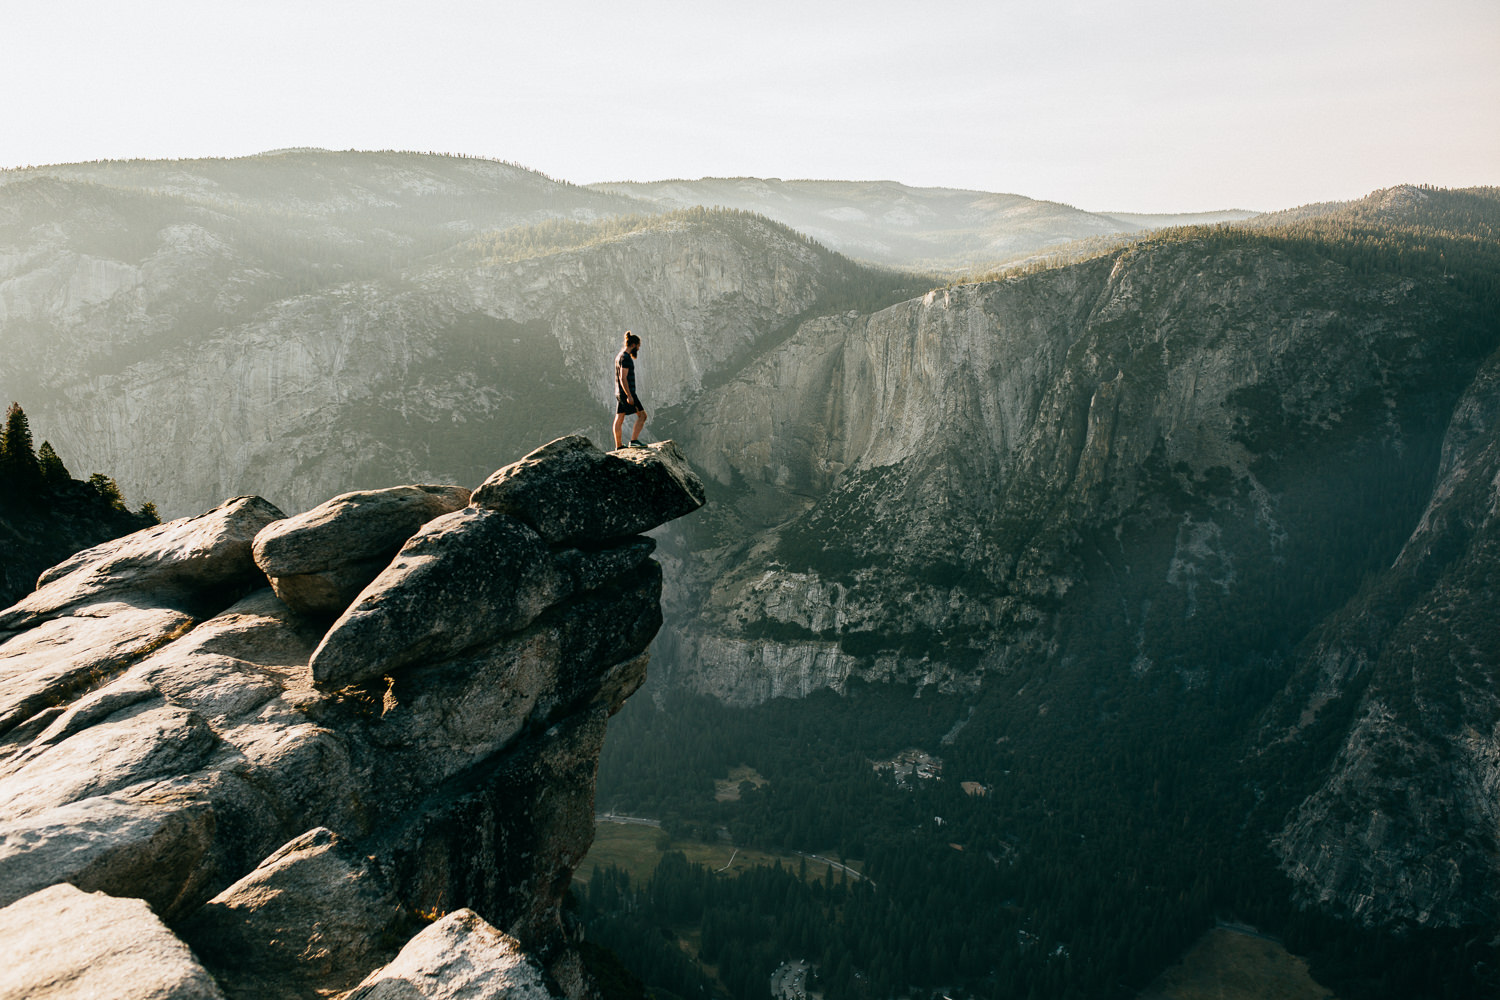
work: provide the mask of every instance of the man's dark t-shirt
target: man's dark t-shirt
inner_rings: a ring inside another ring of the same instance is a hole
[[[636,389],[636,380],[634,359],[627,350],[622,350],[616,358],[617,369],[621,367],[625,369],[631,398],[638,400]],[[621,402],[627,402],[625,392],[619,387],[617,375],[616,385],[617,393],[617,400]]]

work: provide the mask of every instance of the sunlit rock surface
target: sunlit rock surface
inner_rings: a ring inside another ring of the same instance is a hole
[[[6,959],[0,966],[0,997],[34,1000],[85,1000],[104,996],[116,1000],[223,1000],[224,994],[189,949],[140,899],[119,898],[100,892],[86,893],[64,882],[39,891],[0,909],[0,940],[5,941]]]
[[[45,577],[40,589],[1,617],[8,630],[0,652],[6,699],[0,719],[0,901],[7,919],[43,925],[105,893],[129,901],[188,965],[163,965],[163,973],[204,987],[170,996],[314,996],[362,985],[360,996],[390,996],[407,968],[517,981],[519,991],[587,992],[560,908],[562,893],[592,839],[593,777],[607,719],[645,678],[645,649],[660,626],[661,569],[649,558],[654,543],[633,535],[702,504],[702,489],[670,442],[626,458],[607,456],[582,439],[567,439],[526,458],[528,477],[559,482],[504,512],[453,505],[456,492],[423,487],[348,498],[294,524],[257,498],[243,498],[202,517],[171,522],[79,555]],[[326,605],[293,610],[272,589],[251,552],[300,576],[337,550],[359,565],[373,552],[400,550],[330,627]],[[581,504],[570,493],[577,475],[559,454],[586,455],[635,501],[622,530],[609,492]],[[559,518],[547,505],[563,503],[588,549],[548,543],[526,526]],[[71,956],[36,946],[28,975],[76,977]],[[432,916],[461,909],[467,916],[432,926],[415,952],[401,947]],[[103,941],[88,975],[107,975],[116,951]],[[664,474],[680,491],[663,503],[650,485]],[[449,991],[412,996],[465,996],[457,979]]]
[[[507,1000],[549,1000],[559,994],[542,969],[524,954],[514,939],[496,930],[471,910],[463,909],[449,914],[412,938],[393,962],[371,974],[348,996],[348,1000],[463,1000],[480,997],[503,997]]]
[[[470,491],[458,486],[408,486],[340,495],[304,513],[277,522],[255,536],[254,557],[280,599],[295,610],[310,614],[339,615],[379,573],[403,543],[428,521],[462,508],[469,502]]]

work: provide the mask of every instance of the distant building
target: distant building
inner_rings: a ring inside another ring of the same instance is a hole
[[[899,786],[906,787],[912,777],[924,780],[940,780],[943,763],[941,759],[918,749],[913,748],[902,751],[889,760],[871,762],[873,769],[878,773],[890,771]]]

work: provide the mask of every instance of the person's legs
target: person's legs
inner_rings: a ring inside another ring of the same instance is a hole
[[[637,441],[647,419],[647,413],[643,410],[639,410],[636,414],[634,426],[631,436],[631,441]]]
[[[622,431],[625,417],[625,413],[616,413],[612,426],[615,448],[619,449],[625,445],[622,439]]]

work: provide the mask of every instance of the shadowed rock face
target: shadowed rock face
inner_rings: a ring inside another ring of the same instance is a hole
[[[645,679],[646,648],[660,626],[661,571],[640,532],[702,505],[702,487],[670,441],[622,458],[574,437],[549,444],[490,480],[522,480],[501,507],[462,506],[467,490],[425,486],[346,495],[293,520],[258,498],[239,498],[201,517],[172,522],[80,554],[44,576],[41,587],[0,618],[0,924],[35,928],[67,916],[142,924],[167,958],[158,984],[102,941],[89,974],[122,976],[142,996],[310,997],[359,987],[358,996],[460,996],[473,989],[518,990],[532,996],[589,994],[559,909],[563,891],[592,839],[593,778],[607,719]],[[60,996],[76,959],[42,943],[28,944],[25,996]],[[308,602],[285,582],[328,574]],[[435,914],[452,913],[413,939],[410,950],[395,954]],[[99,916],[94,911],[130,901],[138,910]]]

